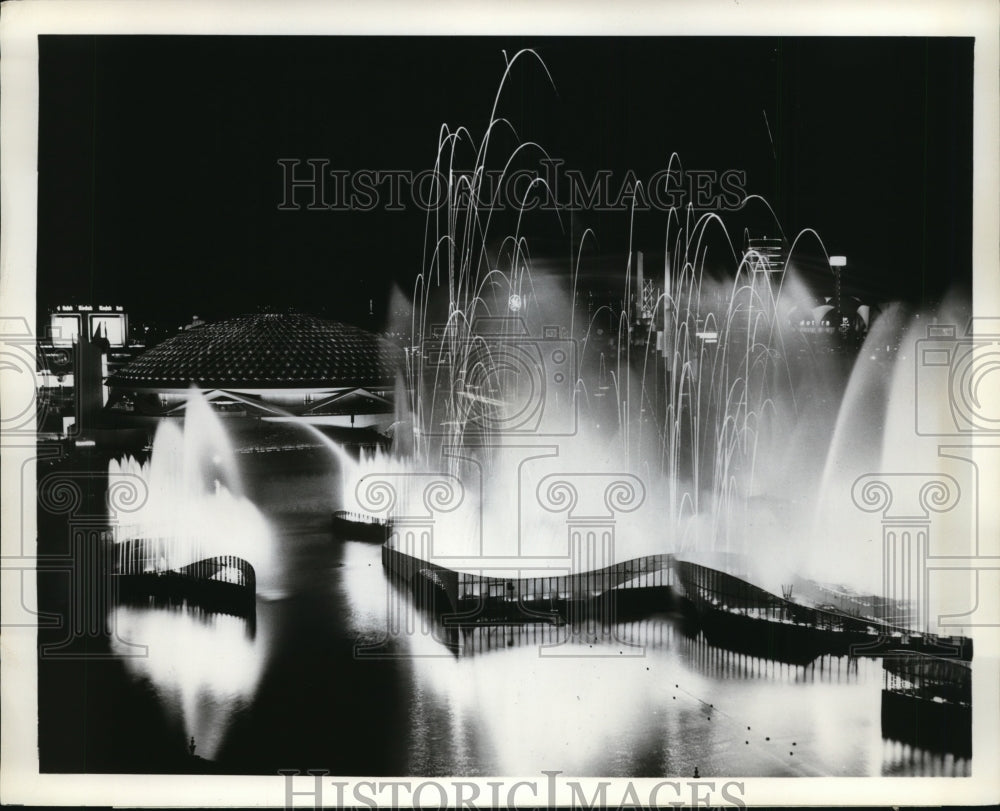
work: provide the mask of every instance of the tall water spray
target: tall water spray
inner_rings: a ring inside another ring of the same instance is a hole
[[[274,562],[269,528],[256,507],[245,498],[235,456],[222,424],[198,389],[189,392],[182,426],[169,419],[162,420],[157,427],[150,458],[142,463],[131,456],[109,462],[109,488],[119,481],[138,482],[140,496],[134,509],[122,514],[114,529],[118,545],[139,539],[145,543],[150,551],[146,556],[143,571],[162,572],[178,569],[203,559],[223,555],[235,555],[249,562],[255,568],[259,580],[269,578]]]
[[[276,576],[270,528],[255,506],[244,497],[236,458],[220,421],[199,391],[189,391],[183,427],[166,418],[157,427],[150,458],[142,464],[131,456],[109,462],[109,487],[128,482],[138,485],[142,495],[134,511],[122,515],[114,530],[118,550],[140,539],[148,549],[136,574],[174,572],[194,562],[227,554],[242,558],[254,566],[259,584],[271,582]],[[251,702],[266,660],[263,652],[268,646],[266,627],[258,629],[254,619],[202,610],[195,605],[160,607],[121,604],[115,607],[109,625],[117,630],[110,643],[130,671],[151,682],[163,702],[180,718],[186,740],[193,737],[198,756],[215,758],[232,718]],[[144,655],[136,655],[136,646],[145,646]]]
[[[407,371],[410,386],[400,422],[414,428],[405,453],[367,455],[344,480],[343,501],[352,509],[366,477],[387,472],[432,471],[457,477],[466,487],[461,508],[441,517],[439,537],[457,553],[482,550],[482,532],[514,534],[535,553],[563,534],[562,523],[530,500],[539,481],[550,472],[619,472],[637,475],[647,488],[644,509],[617,519],[618,558],[671,550],[713,565],[732,566],[775,593],[797,575],[839,562],[826,573],[856,587],[879,591],[871,566],[837,553],[839,547],[863,552],[871,531],[847,518],[854,474],[879,469],[885,455],[874,451],[884,416],[905,393],[889,386],[902,354],[881,352],[877,363],[866,361],[871,347],[898,342],[901,315],[891,308],[875,323],[858,361],[826,335],[807,337],[792,314],[811,310],[815,303],[795,272],[799,252],[829,258],[821,237],[808,228],[789,241],[781,264],[733,236],[719,214],[674,208],[664,218],[663,265],[644,268],[660,293],[641,308],[634,251],[606,268],[606,278],[617,278],[622,299],[588,314],[578,304],[580,262],[594,235],[587,231],[573,247],[574,263],[560,270],[534,260],[520,228],[529,212],[525,206],[512,233],[496,233],[498,200],[485,180],[488,166],[510,167],[527,154],[546,155],[536,143],[521,143],[497,158],[492,141],[508,123],[497,110],[515,64],[541,60],[530,50],[509,59],[482,138],[475,141],[469,129],[442,127],[435,167],[448,169],[447,202],[428,219],[424,269],[414,282]],[[544,348],[567,340],[576,350],[577,374],[568,386],[554,386]],[[419,513],[419,488],[402,487],[388,513],[400,515]],[[552,453],[514,459],[503,444],[550,445]],[[577,414],[573,430],[551,430],[550,414]],[[775,235],[783,231],[766,201],[750,197],[743,203],[764,209]],[[543,430],[523,430],[532,418]],[[839,518],[824,518],[835,503]],[[681,169],[676,154],[668,168]]]

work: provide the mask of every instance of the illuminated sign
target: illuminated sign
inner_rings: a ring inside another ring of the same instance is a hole
[[[97,336],[105,340],[113,347],[122,347],[127,345],[128,331],[127,317],[122,306],[110,305],[99,305],[96,312],[91,312],[95,309],[89,305],[62,305],[57,307],[50,317],[50,330],[52,343],[56,346],[71,346],[79,337],[82,331],[86,330],[89,336]]]
[[[56,312],[90,312],[95,310],[94,305],[81,304],[83,305],[59,305],[53,308]],[[124,313],[124,307],[120,305],[108,305],[100,304],[95,309],[100,312],[109,312]]]
[[[78,338],[80,330],[80,316],[76,314],[66,315],[53,314],[50,320],[52,341],[55,346],[70,346]]]
[[[107,340],[111,346],[124,346],[126,340],[124,315],[118,314],[100,315],[97,314],[90,316],[90,334],[99,336]]]

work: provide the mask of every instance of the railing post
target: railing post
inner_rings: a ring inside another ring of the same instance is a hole
[[[387,581],[386,622],[385,635],[377,643],[356,645],[354,653],[357,658],[397,658],[434,655],[414,652],[409,640],[418,636],[433,636],[436,629],[433,615],[425,607],[432,604],[433,585],[419,573],[424,568],[433,568],[435,523],[439,514],[452,512],[463,502],[464,490],[459,479],[447,474],[425,473],[378,473],[361,478],[356,488],[355,497],[360,508],[371,515],[391,521],[391,532],[382,549],[382,561]],[[448,596],[456,602],[457,594]],[[451,656],[446,650],[440,656]]]
[[[612,569],[616,562],[615,547],[616,515],[637,510],[645,499],[645,490],[641,480],[630,474],[561,473],[548,475],[540,481],[536,493],[540,505],[549,512],[565,512],[570,575],[567,579],[569,598],[568,637],[561,642],[540,647],[542,656],[609,656],[644,655],[644,648],[616,637]],[[591,646],[600,637],[616,643],[613,650],[605,645]]]
[[[865,475],[856,480],[852,489],[852,497],[856,506],[867,512],[881,512],[882,540],[882,603],[880,619],[888,625],[901,626],[893,615],[893,606],[905,606],[913,613],[906,618],[910,631],[929,633],[929,586],[928,565],[931,512],[945,512],[955,507],[959,498],[959,485],[950,475],[888,473]],[[887,643],[888,639],[883,635],[877,644],[864,646],[865,650]]]
[[[39,644],[39,656],[46,658],[89,658],[100,659],[146,655],[146,647],[118,639],[130,653],[118,654],[92,651],[86,642],[117,635],[113,610],[116,597],[114,532],[119,513],[133,510],[146,499],[145,484],[136,477],[122,477],[108,484],[106,479],[89,474],[69,472],[47,474],[38,482],[38,504],[40,510],[65,515],[68,535],[66,556],[39,557],[38,568],[43,575],[58,571],[67,573],[68,598],[66,611],[59,624],[65,633],[61,641]],[[105,504],[98,507],[89,497],[96,491],[103,495]]]

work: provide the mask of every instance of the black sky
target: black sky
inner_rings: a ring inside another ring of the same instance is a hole
[[[870,298],[933,302],[953,283],[968,286],[971,275],[972,39],[682,38],[454,38],[44,37],[40,43],[38,283],[40,310],[64,302],[123,303],[139,318],[219,317],[258,308],[291,306],[352,321],[372,297],[378,313],[384,308],[390,279],[407,286],[422,266],[425,215],[419,211],[318,212],[277,210],[283,194],[279,159],[324,158],[336,169],[426,169],[433,166],[440,124],[465,125],[481,137],[504,66],[503,53],[533,47],[545,61],[557,89],[532,59],[518,63],[498,111],[511,120],[521,141],[535,140],[567,167],[588,173],[606,167],[618,183],[628,169],[645,179],[678,152],[686,168],[746,171],[747,190],[769,199],[788,235],[815,227],[831,252],[849,255],[851,288]],[[573,218],[576,234],[586,224],[597,230],[601,254],[624,254],[630,226],[626,216],[583,212]],[[552,214],[539,214],[526,227],[539,252],[569,255],[569,237]],[[666,216],[652,211],[636,219],[633,246],[661,250]]]

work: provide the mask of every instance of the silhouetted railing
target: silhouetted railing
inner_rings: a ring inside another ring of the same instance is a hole
[[[487,576],[457,571],[458,594],[460,599],[478,599],[483,598],[511,601],[584,600],[597,597],[611,590],[669,586],[673,584],[671,554],[658,554],[628,560],[598,569],[573,574],[512,578]]]
[[[250,563],[239,557],[232,555],[224,555],[201,560],[175,570],[180,574],[202,580],[211,580],[240,586],[255,591],[256,584],[255,571]]]
[[[347,540],[360,540],[378,542],[383,542],[388,539],[391,528],[390,522],[353,512],[341,510],[333,513],[332,518],[333,533],[337,537]]]
[[[163,544],[151,539],[130,539],[117,544],[115,564],[115,585],[119,601],[131,603],[149,601],[185,601],[193,603],[206,610],[246,617],[255,613],[256,579],[254,567],[243,558],[233,555],[221,555],[203,559],[175,568],[168,568],[162,553]]]
[[[906,653],[887,657],[883,661],[885,680],[882,692],[881,720],[883,737],[934,751],[949,752],[961,758],[972,754],[972,690],[971,665],[955,659],[917,653]]]
[[[393,580],[410,588],[418,602],[424,604],[431,600],[435,591],[444,594],[450,611],[465,612],[475,607],[493,607],[496,616],[510,619],[515,608],[525,609],[516,612],[520,619],[538,621],[553,621],[550,611],[553,604],[591,601],[613,592],[647,589],[667,590],[673,585],[672,554],[658,554],[633,559],[591,571],[568,574],[528,577],[497,577],[452,569],[411,556],[387,544],[382,547],[383,567]],[[488,619],[489,611],[479,619]]]
[[[770,626],[771,643],[779,641],[773,635],[782,628],[791,645],[806,654],[813,647],[818,651],[860,652],[863,646],[868,646],[872,655],[880,655],[888,648],[912,649],[949,648],[961,659],[972,659],[972,640],[960,637],[940,637],[889,624],[877,618],[851,615],[837,611],[799,604],[783,598],[727,572],[687,561],[675,561],[678,583],[695,608],[714,622],[713,631],[735,630],[738,623],[744,628],[765,624]],[[726,629],[721,628],[721,623],[728,623]],[[813,631],[810,636],[801,631]]]
[[[888,656],[882,661],[886,676],[885,688],[901,694],[906,694],[930,700],[937,698],[948,702],[970,704],[972,699],[971,667],[968,663],[955,659],[917,653],[908,653],[895,656]]]

